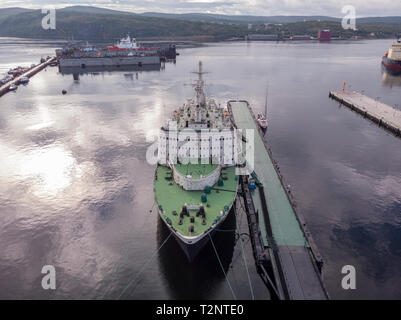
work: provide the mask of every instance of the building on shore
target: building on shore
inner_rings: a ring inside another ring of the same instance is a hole
[[[312,40],[313,38],[312,36],[308,35],[292,35],[290,38],[290,40]]]
[[[331,39],[332,34],[330,29],[320,29],[318,32],[318,40],[323,41],[330,41]]]
[[[249,34],[246,36],[246,40],[249,41],[276,41],[280,40],[280,36],[276,34]]]

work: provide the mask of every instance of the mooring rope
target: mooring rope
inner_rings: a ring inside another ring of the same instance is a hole
[[[221,229],[215,228],[214,230],[218,232],[235,232],[238,230],[234,229]]]
[[[250,278],[250,274],[248,268],[246,258],[244,252],[244,250],[242,242],[242,238],[240,236],[239,241],[241,245],[241,247],[242,255],[243,259],[247,274],[249,284],[250,288],[251,296],[252,296],[252,300],[255,300],[253,289],[252,283]]]
[[[140,277],[143,272],[147,267],[152,260],[154,256],[158,253],[167,242],[171,236],[172,234],[172,232],[170,232],[170,233],[167,238],[166,238],[158,249],[154,251],[150,258],[148,260],[143,266],[140,271],[135,278],[129,281],[127,285],[123,290],[116,300],[118,300],[123,296],[126,291],[131,285],[133,283]]]
[[[232,295],[234,298],[234,300],[237,300],[236,296],[232,288],[229,280],[223,266],[217,251],[212,238],[209,232],[209,237],[216,255],[217,258],[221,268],[226,280],[229,287],[231,291]]]
[[[118,264],[119,265],[116,264],[113,270],[112,274],[113,276],[110,284],[105,291],[101,297],[101,299],[105,299],[104,298],[110,290],[113,284],[117,281],[115,278],[117,273],[120,269],[126,262],[125,260],[124,263]],[[134,237],[133,240],[137,240],[137,239],[141,238],[144,228],[144,227],[147,223],[147,222],[153,211],[155,204],[153,201],[153,205],[140,228],[138,236]],[[129,249],[131,248],[131,243],[129,243],[126,248],[123,252],[123,253],[127,253]],[[123,254],[126,258],[128,254]]]
[[[242,256],[246,271],[251,294],[252,300],[255,300],[253,289],[253,287],[248,267],[247,262],[244,251],[244,247],[242,241],[242,235],[246,234],[249,238],[251,236],[250,235],[246,233],[241,233],[241,230],[240,230],[242,222],[242,215],[245,210],[245,209],[240,199],[238,199],[235,203],[239,202],[242,210],[241,210],[239,214],[237,210],[236,219],[236,225],[237,229],[238,239],[240,243]]]
[[[246,258],[245,255],[241,235],[242,235],[239,231],[239,227],[238,224],[236,229],[215,229],[215,231],[222,232],[236,232],[240,241],[242,256],[246,270],[249,285],[251,294],[253,300],[255,299],[253,290],[253,286],[251,280]],[[130,280],[126,286],[117,298],[117,300],[121,298],[126,292],[131,285],[138,279],[157,253],[158,253],[167,242],[173,233],[171,231],[170,233],[157,250],[153,252],[152,256],[148,260],[141,269],[135,278]],[[218,253],[210,234],[209,232],[209,236],[215,253],[222,271],[224,275],[231,292],[234,299],[237,300],[237,298],[232,287],[228,277],[225,271]],[[110,284],[103,294],[101,299],[103,299],[109,291],[115,281],[114,279],[119,269],[123,264],[115,266],[113,273],[114,277]],[[149,214],[146,216],[145,220],[140,229],[139,236],[140,237],[144,229],[144,227],[153,211],[155,205],[155,201]],[[239,201],[242,209],[245,210],[245,209],[241,201]],[[238,215],[236,215],[237,221],[238,219]],[[227,190],[220,190],[223,191],[229,191]],[[135,290],[137,286],[135,286],[134,289]],[[246,232],[245,234],[249,236]],[[139,238],[135,237],[137,239]]]
[[[240,221],[239,225],[239,229],[241,227],[242,223],[242,219],[239,218],[242,218],[243,212],[246,212],[245,208],[240,198],[239,200],[238,198],[237,203],[238,201],[240,205],[242,209],[242,210],[240,214],[240,217],[236,219]]]
[[[262,264],[261,267],[264,273],[264,275],[269,283],[271,287],[275,293],[278,298],[279,296],[279,294],[277,289],[275,285],[270,277],[263,266]],[[244,205],[241,200],[239,200],[241,207],[242,208],[245,213],[246,211]],[[248,236],[250,237],[249,234]],[[264,279],[263,281],[265,282]]]

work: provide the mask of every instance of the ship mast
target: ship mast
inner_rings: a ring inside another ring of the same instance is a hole
[[[206,103],[206,99],[204,91],[204,83],[205,85],[202,75],[208,73],[203,71],[202,66],[202,61],[199,61],[199,70],[196,72],[191,72],[198,75],[198,79],[194,85],[195,86],[196,98],[196,114],[197,122],[201,122],[201,114],[200,107],[205,105]]]

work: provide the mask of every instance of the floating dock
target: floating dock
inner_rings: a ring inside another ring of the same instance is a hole
[[[83,68],[90,67],[109,67],[116,66],[114,67],[125,66],[132,66],[155,65],[160,65],[160,59],[159,55],[155,55],[151,56],[126,56],[96,57],[79,57],[81,58],[73,57],[59,57],[60,68],[66,68],[79,67]]]
[[[329,93],[329,97],[334,99],[365,117],[376,123],[380,126],[390,131],[396,135],[401,137],[401,111],[362,94],[354,91],[350,92],[344,91],[333,91]]]
[[[228,101],[228,108],[237,129],[253,129],[254,135],[254,171],[251,176],[256,180],[258,187],[250,192],[250,197],[244,199],[247,207],[253,207],[258,216],[260,222],[262,235],[266,250],[270,254],[278,299],[310,300],[323,300],[328,299],[328,294],[324,286],[321,276],[323,261],[301,215],[294,210],[296,205],[291,196],[291,192],[285,183],[277,165],[258,125],[254,115],[247,101]]]
[[[51,57],[53,58],[49,58],[45,61],[30,69],[19,76],[8,82],[0,87],[0,97],[6,93],[9,92],[9,88],[11,84],[19,84],[19,80],[23,77],[27,77],[29,78],[33,76],[45,68],[50,64],[56,60],[56,57]]]

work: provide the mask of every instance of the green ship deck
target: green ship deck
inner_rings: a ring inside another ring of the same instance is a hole
[[[220,211],[224,211],[225,208],[231,208],[237,193],[238,179],[235,175],[235,167],[229,167],[222,170],[222,177],[224,185],[219,187],[217,183],[211,188],[211,193],[207,195],[207,203],[202,203],[201,197],[204,191],[188,191],[183,189],[176,183],[172,177],[172,170],[168,167],[158,165],[156,171],[156,175],[154,183],[154,191],[157,204],[163,212],[163,217],[167,223],[170,221],[170,225],[183,236],[197,236],[202,234],[213,225],[220,216]],[[179,214],[184,204],[191,205],[203,205],[206,213],[206,224],[203,226],[201,217],[196,217],[196,210],[189,210],[190,216],[195,216],[195,222],[191,223],[189,217],[184,217],[182,226],[178,224],[179,218]],[[213,165],[190,165],[189,169],[197,172],[203,175],[206,171],[210,173],[217,168]],[[189,233],[189,225],[194,225],[194,232]],[[186,173],[185,165],[181,165],[180,171]],[[177,215],[173,215],[173,211],[177,211]]]
[[[175,164],[174,167],[177,171],[184,175],[191,175],[193,179],[199,179],[202,175],[203,177],[207,176],[213,172],[218,168],[218,164],[195,164],[189,163],[187,164]]]
[[[326,299],[327,295],[315,265],[311,257],[310,241],[306,238],[295,211],[278,174],[274,166],[273,161],[263,140],[247,102],[245,101],[230,101],[229,104],[235,124],[238,129],[254,129],[254,170],[259,180],[263,187],[268,213],[268,222],[263,216],[263,208],[261,198],[259,193],[261,189],[257,189],[252,192],[252,196],[255,207],[259,215],[259,219],[266,227],[261,230],[266,245],[272,245],[267,238],[267,222],[270,226],[273,240],[275,242],[274,250],[278,252],[279,262],[283,275],[281,281],[285,283],[288,299]]]

